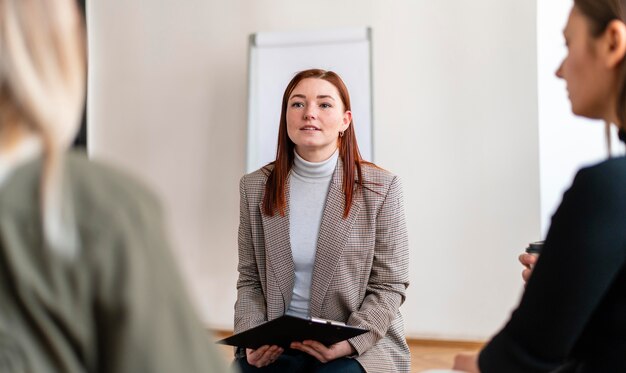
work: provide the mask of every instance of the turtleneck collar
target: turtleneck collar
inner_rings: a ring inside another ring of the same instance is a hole
[[[338,160],[338,148],[327,160],[320,162],[310,162],[305,160],[294,151],[295,156],[293,168],[293,171],[301,177],[314,179],[327,178],[333,174]]]

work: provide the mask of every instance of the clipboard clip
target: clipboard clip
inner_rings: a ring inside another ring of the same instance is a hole
[[[345,326],[347,325],[343,322],[331,320],[320,318],[314,317],[310,317],[310,320],[313,322],[326,324],[330,325],[341,326]]]

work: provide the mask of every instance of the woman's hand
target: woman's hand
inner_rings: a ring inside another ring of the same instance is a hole
[[[455,358],[454,366],[453,369],[456,370],[473,373],[480,373],[478,365],[478,354],[458,354]]]
[[[321,362],[324,363],[334,360],[338,358],[354,354],[356,352],[352,346],[346,341],[339,342],[328,347],[316,341],[308,340],[301,342],[292,342],[290,347],[293,349],[299,350],[312,356]]]
[[[260,368],[271,364],[282,354],[284,350],[277,346],[273,346],[265,345],[254,350],[252,349],[246,349],[246,355],[248,364]]]
[[[535,255],[530,254],[526,253],[524,253],[519,256],[519,260],[520,262],[525,268],[522,272],[522,277],[525,283],[528,281],[532,273],[532,269],[535,264],[537,261],[538,257]]]

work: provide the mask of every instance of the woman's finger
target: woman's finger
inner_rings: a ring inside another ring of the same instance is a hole
[[[301,343],[296,341],[299,350],[305,352],[318,360],[323,363],[328,363],[331,359],[327,356],[328,348],[322,344],[318,342],[312,341],[305,341]]]
[[[254,349],[247,349],[246,351],[247,357],[248,364],[258,367],[264,366],[260,363],[264,363],[264,359],[263,359],[267,351],[268,351],[270,347],[269,345],[265,345],[263,346],[258,348],[253,350]]]
[[[324,357],[321,353],[312,347],[299,342],[293,342],[291,346],[291,348],[299,350],[308,354],[312,356],[319,361],[323,363],[325,363],[329,361],[329,360]]]

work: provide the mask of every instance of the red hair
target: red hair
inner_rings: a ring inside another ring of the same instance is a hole
[[[344,111],[351,110],[349,93],[343,81],[335,72],[318,69],[309,69],[297,73],[287,86],[283,95],[278,136],[278,143],[275,161],[268,165],[274,165],[273,169],[265,168],[269,173],[265,188],[263,200],[263,213],[272,217],[276,211],[285,217],[287,179],[294,162],[294,153],[295,145],[289,137],[287,131],[286,114],[289,98],[294,89],[301,80],[309,78],[322,79],[334,85],[337,89],[344,106]],[[344,219],[348,217],[355,192],[361,190],[363,184],[362,169],[362,164],[367,163],[362,158],[359,151],[352,120],[342,136],[338,138],[339,155],[343,162],[343,190],[345,198]]]

